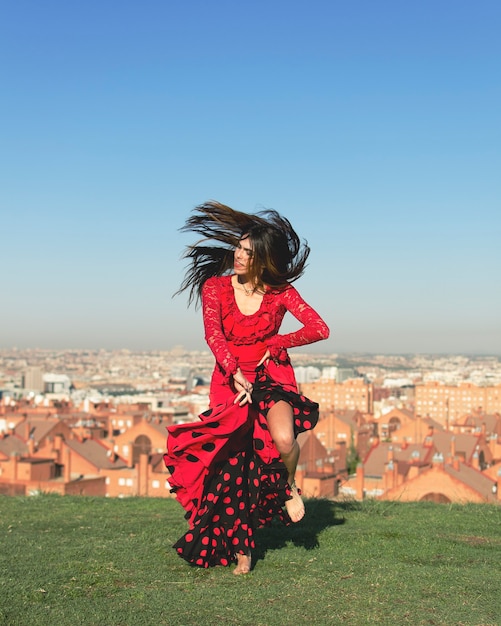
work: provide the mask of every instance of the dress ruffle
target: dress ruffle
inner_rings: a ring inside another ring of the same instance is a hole
[[[285,366],[270,359],[267,366],[261,366],[257,368],[257,374],[253,389],[253,405],[257,407],[259,414],[265,417],[272,406],[277,402],[282,400],[290,404],[293,408],[295,437],[302,432],[310,430],[316,426],[319,418],[319,405],[302,394],[297,393],[295,382],[291,384],[290,379],[282,375],[287,370],[288,360]]]
[[[294,426],[296,434],[313,428],[318,419],[318,405],[297,392],[290,366],[279,366],[270,361],[267,366],[257,367],[252,405],[239,406],[230,402],[216,406],[201,414],[199,422],[168,427],[167,452],[164,456],[165,463],[171,474],[169,481],[172,491],[185,510],[191,529],[173,545],[180,555],[190,563],[203,567],[230,564],[236,552],[245,553],[254,547],[254,533],[257,528],[269,525],[274,517],[288,525],[291,521],[284,507],[285,502],[292,496],[287,481],[287,472],[268,431],[266,416],[270,408],[278,401],[284,400],[292,406],[294,414]]]
[[[274,296],[274,292],[268,288],[265,289],[261,306],[255,313],[249,315],[242,313],[235,303],[234,290],[231,280],[231,276],[226,276],[219,279],[220,290],[219,295],[222,302],[222,318],[226,336],[229,341],[236,345],[253,345],[258,337],[263,339],[271,337],[276,331],[277,325],[276,314],[273,314],[273,309],[272,304]]]

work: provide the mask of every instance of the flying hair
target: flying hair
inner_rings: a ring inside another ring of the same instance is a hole
[[[255,214],[249,214],[235,210],[216,201],[211,200],[197,206],[180,229],[181,232],[192,232],[199,235],[200,239],[192,245],[187,246],[181,258],[189,259],[184,278],[179,289],[174,296],[188,289],[188,306],[194,301],[199,305],[203,285],[208,278],[228,274],[233,267],[233,256],[235,247],[242,238],[249,237],[253,243],[253,259],[249,279],[261,288],[265,286],[279,290],[284,288],[303,274],[310,249],[306,242],[302,242],[287,219],[274,210],[265,210]]]

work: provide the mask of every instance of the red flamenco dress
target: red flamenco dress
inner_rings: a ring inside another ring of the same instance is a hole
[[[171,474],[169,482],[176,497],[185,510],[190,528],[174,545],[179,555],[192,564],[203,567],[228,564],[235,559],[235,553],[245,553],[254,548],[254,530],[269,523],[275,516],[287,525],[291,521],[283,505],[291,496],[286,469],[268,431],[266,417],[268,411],[278,400],[285,400],[293,407],[295,434],[314,428],[318,418],[318,404],[299,394],[293,370],[285,349],[311,343],[327,337],[329,332],[323,320],[301,297],[295,288],[289,285],[282,291],[267,289],[258,312],[246,316],[238,309],[230,276],[210,278],[204,285],[202,295],[203,313],[206,339],[216,358],[216,365],[211,379],[210,408],[200,415],[200,421],[168,427],[167,450],[163,460]],[[254,386],[251,405],[240,406],[234,403],[236,391],[231,382],[231,376],[238,366]],[[287,310],[304,326],[293,333],[279,335],[278,331]],[[267,364],[256,367],[268,348],[272,357]]]

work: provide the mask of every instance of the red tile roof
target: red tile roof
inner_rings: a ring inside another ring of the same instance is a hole
[[[69,448],[93,465],[98,469],[121,469],[127,467],[127,463],[118,458],[114,461],[109,449],[97,440],[89,439],[82,442],[75,439],[71,439],[66,442],[66,444]]]

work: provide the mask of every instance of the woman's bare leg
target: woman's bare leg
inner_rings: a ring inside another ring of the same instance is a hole
[[[267,415],[267,421],[270,434],[275,444],[288,473],[288,482],[291,488],[292,496],[291,500],[286,501],[285,505],[290,517],[293,522],[298,522],[303,518],[305,511],[303,502],[295,484],[295,474],[299,457],[300,451],[299,445],[294,435],[292,407],[286,401],[279,401],[270,409]]]

